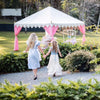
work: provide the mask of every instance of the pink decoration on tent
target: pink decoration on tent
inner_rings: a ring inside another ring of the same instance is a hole
[[[48,26],[50,27],[45,26],[44,28],[47,32],[52,38],[53,41],[54,39],[54,35],[56,32],[58,28],[58,26]]]
[[[15,51],[19,50],[18,44],[18,40],[17,36],[21,30],[23,28],[19,26],[20,27],[15,26],[14,28],[15,38],[14,45],[14,49]]]
[[[81,26],[83,25],[80,25],[79,28],[83,35],[83,39],[82,42],[83,43],[86,41],[85,36],[85,25]]]

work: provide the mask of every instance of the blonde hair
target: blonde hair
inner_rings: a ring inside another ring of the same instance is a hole
[[[29,48],[33,48],[35,44],[35,42],[37,38],[36,39],[36,34],[35,33],[31,33],[28,39]]]
[[[55,41],[52,41],[53,50],[56,52],[58,51],[58,47],[57,49],[58,44],[57,41],[53,40]]]

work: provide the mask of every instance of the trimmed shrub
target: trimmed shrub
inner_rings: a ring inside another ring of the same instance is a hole
[[[29,90],[26,86],[27,85],[22,85],[22,84],[21,82],[19,86],[16,82],[15,85],[10,84],[9,82],[5,81],[5,84],[1,83],[0,84],[0,100],[100,100],[100,82],[95,79],[94,80],[90,79],[88,81],[84,83],[80,80],[76,82],[74,81],[75,82],[68,80],[69,84],[64,83],[63,84],[61,80],[59,80],[57,81],[57,85],[54,85],[50,79],[48,83],[47,82],[43,82],[38,86],[34,86],[34,89]]]
[[[27,63],[27,54],[23,53],[18,55],[13,53],[7,53],[9,54],[1,55],[0,60],[0,71],[1,73],[5,72],[3,73],[8,72],[19,72],[23,71],[28,70]]]
[[[96,66],[95,67],[95,63],[94,65],[90,64],[90,61],[96,58],[95,57],[92,53],[88,52],[90,51],[85,51],[81,50],[80,51],[76,51],[66,56],[65,61],[66,59],[66,67],[71,71],[79,70],[81,72],[87,72],[92,69],[94,70]]]

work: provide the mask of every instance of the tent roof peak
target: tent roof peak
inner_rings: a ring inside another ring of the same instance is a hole
[[[69,15],[64,13],[64,12],[58,10],[50,6],[48,7],[47,7],[29,16],[15,23],[14,25],[22,27],[42,27],[47,26],[52,24],[53,25],[60,27],[76,27],[81,25],[85,25],[83,24],[85,23]]]

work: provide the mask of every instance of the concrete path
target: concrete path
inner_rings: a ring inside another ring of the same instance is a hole
[[[28,84],[28,88],[33,88],[33,85],[38,85],[42,82],[48,82],[48,78],[51,77],[52,80],[55,85],[56,83],[56,81],[62,78],[63,79],[62,82],[67,83],[68,83],[67,79],[69,80],[76,81],[80,79],[84,82],[87,82],[85,81],[91,78],[96,78],[99,82],[100,80],[100,74],[95,74],[95,72],[78,72],[71,74],[73,73],[63,72],[63,75],[61,76],[54,77],[50,76],[48,76],[47,72],[47,68],[45,67],[41,67],[43,68],[38,69],[38,78],[37,80],[33,80],[34,76],[32,71],[22,72],[15,73],[3,74],[0,75],[0,83],[4,83],[4,81],[5,79],[9,81],[10,83],[15,84],[13,83],[18,83],[19,85],[20,81],[24,84]]]

